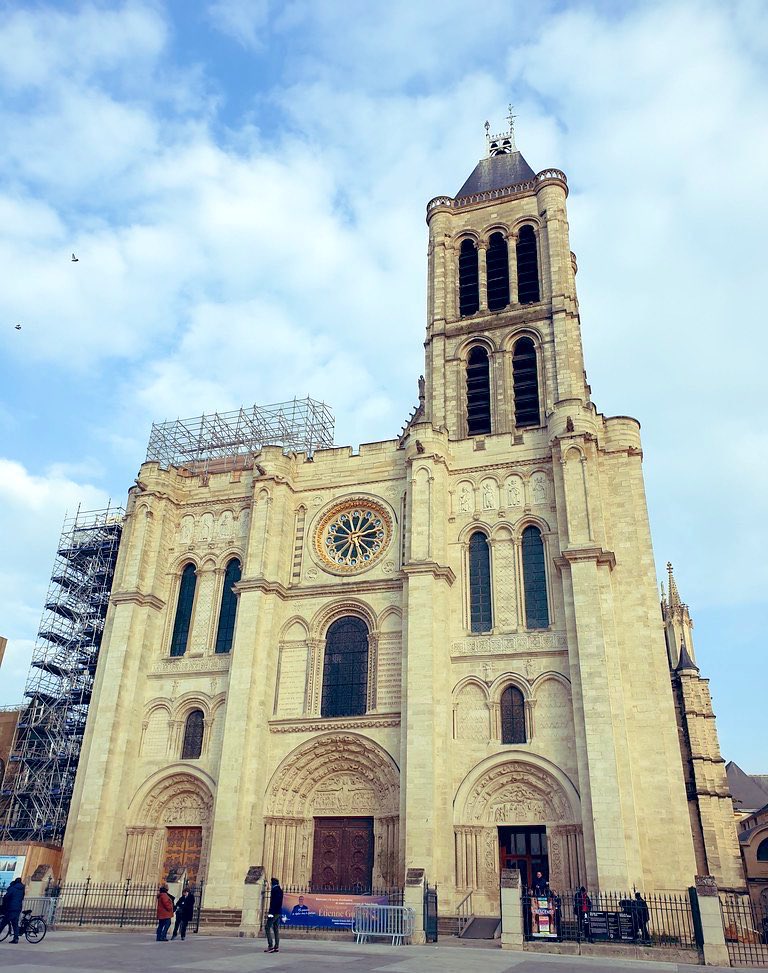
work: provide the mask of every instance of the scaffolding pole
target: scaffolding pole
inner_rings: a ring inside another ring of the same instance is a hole
[[[145,462],[157,462],[162,468],[191,466],[197,472],[212,466],[225,469],[230,465],[234,466],[238,457],[257,452],[265,445],[280,445],[287,449],[312,455],[316,449],[333,447],[335,420],[328,404],[308,397],[265,406],[254,406],[224,413],[213,413],[188,419],[181,419],[153,424]]]
[[[28,702],[18,722],[0,798],[0,840],[61,843],[64,836],[112,584],[125,513],[122,507],[109,507],[103,510],[80,512],[64,521],[24,695]]]

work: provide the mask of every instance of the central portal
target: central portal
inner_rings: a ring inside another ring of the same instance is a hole
[[[500,868],[519,869],[522,887],[531,889],[537,872],[541,871],[546,882],[549,878],[546,827],[498,827],[499,841]]]
[[[371,891],[374,854],[373,817],[319,817],[314,819],[314,834],[312,876],[312,891],[351,891],[363,893]]]

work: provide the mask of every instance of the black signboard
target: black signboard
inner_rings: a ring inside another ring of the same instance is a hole
[[[634,927],[632,916],[623,912],[591,911],[588,915],[590,937],[594,940],[613,940],[634,941]]]

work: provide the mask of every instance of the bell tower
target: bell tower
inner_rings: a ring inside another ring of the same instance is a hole
[[[436,196],[426,207],[429,230],[428,319],[426,347],[426,417],[436,427],[445,427],[451,440],[498,434],[522,435],[524,429],[565,426],[567,416],[588,408],[589,391],[585,381],[575,282],[576,260],[570,249],[566,210],[567,180],[563,171],[548,168],[536,174],[516,147],[511,105],[507,131],[493,136],[486,121],[486,153],[454,197]]]

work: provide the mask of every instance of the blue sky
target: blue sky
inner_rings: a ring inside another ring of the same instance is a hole
[[[767,771],[763,725],[768,575],[764,553],[768,431],[763,394],[767,339],[763,318],[768,137],[768,11],[762,2],[567,3],[488,0],[469,14],[466,2],[217,0],[213,2],[5,3],[0,2],[0,268],[0,631],[11,639],[0,679],[0,706],[20,698],[64,512],[123,501],[143,457],[151,421],[310,394],[334,406],[339,444],[396,436],[416,399],[425,322],[425,203],[436,194],[456,192],[483,151],[483,122],[501,129],[508,101],[516,104],[518,143],[534,170],[556,165],[569,173],[571,241],[579,262],[578,282],[588,376],[600,411],[638,416],[643,426],[646,483],[659,576],[669,558],[694,617],[698,661],[711,683],[724,755],[752,772]]]

